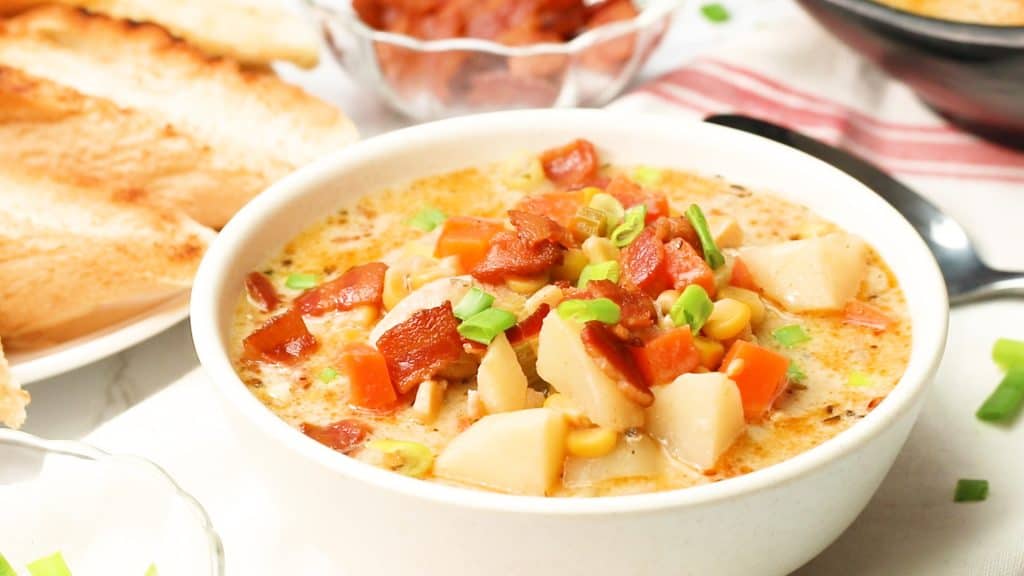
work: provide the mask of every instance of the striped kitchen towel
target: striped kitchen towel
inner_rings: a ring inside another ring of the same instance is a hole
[[[1024,154],[988,143],[956,128],[922,104],[906,86],[892,78],[836,40],[803,13],[795,14],[702,55],[640,87],[608,106],[612,109],[701,117],[717,113],[741,113],[770,120],[847,149],[869,159],[954,213],[983,246],[1020,233],[989,226],[991,210],[1024,205]],[[968,192],[984,205],[977,210],[963,211],[963,192]]]

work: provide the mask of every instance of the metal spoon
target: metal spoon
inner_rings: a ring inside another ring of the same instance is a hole
[[[855,178],[877,193],[903,215],[922,237],[934,255],[944,276],[951,304],[960,304],[1003,296],[1024,296],[1024,274],[992,269],[982,261],[962,226],[923,197],[870,163],[852,154],[776,124],[741,115],[715,115],[706,117],[705,121],[749,132],[787,145],[824,161]]]

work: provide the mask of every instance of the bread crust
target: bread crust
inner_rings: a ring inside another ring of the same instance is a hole
[[[141,0],[0,0],[0,15],[10,15],[45,4],[62,4],[121,19],[158,24],[176,37],[184,39],[210,55],[230,57],[247,65],[264,66],[276,60],[288,61],[302,67],[309,68],[317,65],[319,54],[319,42],[314,29],[296,15],[287,12],[270,3],[260,5],[232,0],[162,0],[158,3]]]

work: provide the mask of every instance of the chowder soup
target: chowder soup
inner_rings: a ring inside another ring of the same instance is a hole
[[[877,0],[882,3],[897,8],[925,16],[941,19],[964,22],[1001,26],[1024,26],[1024,1],[1018,0]]]
[[[797,204],[715,178],[651,167],[603,165],[593,144],[580,140],[541,154],[429,177],[369,196],[313,225],[249,275],[235,314],[230,353],[237,372],[253,394],[281,418],[315,440],[361,461],[424,480],[523,495],[598,496],[678,489],[749,473],[804,452],[855,424],[883,400],[903,375],[911,345],[911,330],[904,296],[889,269],[869,245]]]

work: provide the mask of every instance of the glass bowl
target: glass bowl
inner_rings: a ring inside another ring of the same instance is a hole
[[[601,106],[622,92],[641,69],[669,26],[673,14],[683,0],[649,0],[636,2],[639,12],[635,18],[612,23],[586,31],[568,42],[509,46],[494,41],[467,37],[423,41],[410,36],[372,29],[360,19],[347,0],[308,0],[324,32],[328,47],[337,61],[363,85],[372,87],[389,106],[413,120],[424,121],[479,112],[521,108]]]
[[[160,576],[222,576],[224,572],[222,545],[205,512],[196,500],[185,492],[156,464],[138,457],[113,455],[82,443],[44,440],[22,432],[0,429],[0,506],[4,520],[0,524],[0,551],[20,575],[29,574],[24,565],[60,551],[74,576],[143,576],[152,565]]]

